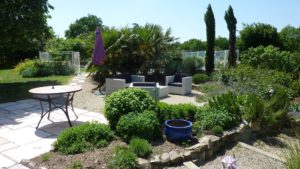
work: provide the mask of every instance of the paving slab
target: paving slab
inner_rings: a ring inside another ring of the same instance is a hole
[[[52,134],[44,132],[44,131],[37,130],[34,128],[28,127],[23,128],[19,129],[4,133],[2,134],[4,135],[0,136],[6,139],[15,144],[20,145],[24,145],[31,142],[39,140],[43,138],[46,138],[52,135]]]
[[[18,104],[15,102],[6,102],[8,103],[4,103],[0,104],[0,108],[4,108],[10,106]]]
[[[9,167],[10,167],[16,164],[16,162],[0,154],[0,168]]]
[[[8,168],[11,169],[29,169],[29,168],[21,164],[18,164],[14,165]]]
[[[34,105],[26,103],[17,103],[15,104],[1,108],[9,111],[24,109],[27,108],[30,108],[34,106]]]
[[[30,159],[35,157],[41,154],[48,152],[52,149],[52,143],[57,139],[53,138],[44,138],[46,139],[39,140],[35,142],[30,143],[23,146],[18,147],[7,151],[2,152],[2,154],[17,162],[19,162],[23,159]]]
[[[19,145],[9,142],[5,144],[1,144],[0,147],[0,152],[6,151],[14,148],[19,147]]]

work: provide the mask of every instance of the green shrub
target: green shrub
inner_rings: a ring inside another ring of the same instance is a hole
[[[158,120],[155,112],[151,111],[145,111],[142,113],[137,113],[139,114],[134,113],[130,113],[121,117],[116,127],[117,134],[121,137],[126,141],[129,141],[131,138],[136,137],[143,138],[148,140],[152,140],[161,136],[160,125],[159,120]]]
[[[206,82],[210,80],[210,77],[206,75],[208,74],[202,74],[198,73],[200,74],[196,74],[192,76],[192,80],[194,84],[198,84]]]
[[[229,93],[226,93],[216,96],[209,100],[209,106],[214,108],[217,109],[225,109],[229,112],[238,116],[240,116],[240,112],[239,105],[237,102],[237,95],[231,92],[227,92]]]
[[[120,117],[129,113],[130,112],[136,113],[140,113],[144,111],[145,110],[155,110],[156,107],[155,102],[148,93],[147,91],[137,88],[130,88],[121,90],[118,91],[113,93],[105,98],[105,115],[109,122],[112,129],[115,129],[116,125],[118,122]]]
[[[161,125],[165,120],[174,119],[184,119],[192,121],[194,121],[194,117],[198,110],[197,106],[190,104],[168,104],[163,102],[159,102],[158,104],[159,114],[159,118]]]
[[[145,158],[149,156],[152,152],[152,147],[148,142],[147,140],[138,138],[134,138],[130,140],[129,149],[133,151],[138,157],[143,157]]]
[[[213,128],[215,126],[220,126],[224,129],[229,129],[238,125],[241,120],[241,118],[235,114],[233,114],[229,112],[225,109],[219,108],[220,109],[213,108],[206,106],[208,107],[203,107],[196,115],[196,120],[194,124],[194,128],[196,131],[200,129],[201,130],[209,130]]]
[[[34,66],[30,66],[32,67],[28,67],[22,71],[21,75],[23,75],[21,76],[27,78],[32,77],[36,77],[38,73],[38,69]]]
[[[223,132],[223,128],[221,126],[217,125],[213,127],[212,130],[213,134],[216,135],[221,135]]]
[[[44,162],[49,161],[49,160],[52,156],[53,155],[49,152],[47,153],[46,153],[41,156],[42,162]]]
[[[246,95],[241,95],[237,97],[237,99],[239,103],[241,112],[242,112],[242,118],[248,122],[255,121],[260,118],[261,115],[262,117],[264,110],[265,112],[265,104],[263,100],[257,96],[253,94],[244,94]]]
[[[277,70],[281,71],[295,74],[295,75],[299,73],[299,68],[300,63],[299,58],[299,54],[295,54],[288,52],[284,51],[280,51],[280,49],[272,46],[262,47],[264,46],[260,46],[255,48],[250,48],[242,53],[240,57],[241,59],[241,63],[247,64],[253,67],[257,67],[271,69]]]
[[[108,161],[108,168],[111,169],[137,169],[138,167],[137,158],[135,154],[131,151],[127,149],[119,149],[116,154],[113,158]]]
[[[285,154],[286,161],[286,165],[287,169],[299,169],[300,167],[300,142],[298,141],[295,143],[291,144],[288,146],[288,150]]]
[[[18,63],[14,70],[18,73],[21,74],[22,74],[23,70],[27,69],[25,68],[33,67],[34,65],[34,60],[26,59],[25,60],[25,61]]]
[[[255,68],[245,65],[240,65],[235,69],[225,69],[221,71],[221,79],[224,84],[229,85],[234,88],[237,93],[252,93],[261,97],[266,100],[270,99],[271,93],[270,91],[274,90],[277,88],[282,88],[288,93],[289,97],[294,97],[299,95],[299,85],[297,85],[290,74],[273,70]]]
[[[100,124],[96,122],[89,122],[64,130],[57,138],[53,145],[55,149],[56,150],[64,154],[71,154],[80,153],[93,148],[96,147],[98,148],[106,146],[112,140],[113,136],[113,134],[108,126],[103,124]]]
[[[73,66],[68,63],[70,62],[54,61],[50,61],[32,60],[26,59],[25,61],[20,63],[16,66],[15,71],[16,71],[24,77],[42,77],[52,75],[67,75],[74,74],[75,72],[75,70]]]
[[[83,166],[81,162],[79,161],[74,161],[76,162],[72,162],[72,163],[69,167],[68,165],[68,169],[83,169]]]

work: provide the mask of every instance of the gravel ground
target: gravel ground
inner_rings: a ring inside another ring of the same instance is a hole
[[[85,75],[80,75],[82,76],[78,76],[73,79],[72,83],[77,83],[77,84],[82,86],[82,91],[78,92],[75,94],[73,103],[74,107],[88,110],[89,111],[95,112],[99,112],[103,113],[104,103],[104,95],[95,95],[92,90],[93,89],[97,86],[97,83],[90,78]]]
[[[203,164],[204,163],[196,163],[196,165],[203,169],[223,169],[222,160],[225,156],[235,156],[237,163],[237,168],[240,169],[283,169],[286,167],[282,163],[278,161],[253,151],[243,147],[237,145],[233,147],[230,147],[227,149],[217,154],[214,158],[209,161],[207,161]],[[184,166],[179,166],[178,167],[174,167],[171,169],[188,169]]]

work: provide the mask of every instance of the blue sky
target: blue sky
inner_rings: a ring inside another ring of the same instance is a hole
[[[227,27],[224,18],[224,14],[230,4],[233,8],[234,12],[238,22],[237,27],[240,31],[243,27],[242,23],[250,24],[256,22],[261,22],[270,24],[276,27],[278,31],[289,24],[296,27],[300,27],[300,22],[299,18],[300,14],[300,0],[235,0],[83,0],[49,0],[49,3],[54,6],[54,10],[50,10],[50,14],[52,18],[48,20],[48,24],[53,27],[55,33],[61,37],[64,37],[64,32],[72,22],[81,17],[91,14],[95,15],[101,18],[104,25],[117,27],[130,26],[134,23],[142,25],[146,23],[152,23],[161,25],[165,30],[170,27],[172,31],[173,36],[178,37],[180,42],[193,38],[204,40],[206,39],[206,26],[204,22],[204,16],[209,2],[212,6],[216,22],[216,35],[227,37],[228,33]]]

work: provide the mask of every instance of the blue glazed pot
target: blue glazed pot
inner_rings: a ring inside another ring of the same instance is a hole
[[[186,120],[180,119],[173,119],[171,120],[166,120],[164,124],[164,132],[168,140],[176,142],[178,141],[182,141],[191,138],[192,132],[192,122]]]

